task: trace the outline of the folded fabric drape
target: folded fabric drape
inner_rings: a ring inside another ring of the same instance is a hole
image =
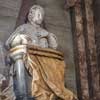
[[[32,78],[32,87],[31,85],[32,92],[32,96],[35,96],[36,98],[36,100],[55,100],[55,96],[56,97],[62,98],[58,100],[74,100],[74,98],[76,98],[73,93],[69,90],[65,88],[64,83],[64,68],[65,66],[63,54],[60,52],[52,49],[46,48],[42,48],[31,45],[30,44],[27,48],[27,54],[24,60],[25,64],[26,67],[29,72],[32,76],[33,80]]]

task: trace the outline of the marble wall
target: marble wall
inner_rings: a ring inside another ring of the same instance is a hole
[[[21,4],[21,0],[0,0],[0,39],[3,43],[5,41],[14,29],[16,22],[16,21],[18,14]]]

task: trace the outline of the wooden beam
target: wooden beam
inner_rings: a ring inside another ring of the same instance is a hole
[[[94,24],[93,15],[94,17],[93,13],[92,4],[93,4],[92,0],[77,0],[77,1],[73,7],[74,11],[75,15],[74,13],[75,19],[74,18],[75,26],[75,30],[73,31],[74,35],[74,39],[75,49],[76,47],[75,51],[78,53],[75,53],[75,60],[77,64],[76,65],[77,74],[78,80],[79,83],[77,85],[79,84],[80,87],[79,87],[80,89],[78,93],[79,99],[82,100],[99,100],[100,98],[100,82],[99,78],[100,76],[97,64],[97,55],[96,51],[95,34]],[[82,93],[79,93],[80,92]]]

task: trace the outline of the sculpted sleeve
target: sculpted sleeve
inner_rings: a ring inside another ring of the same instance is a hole
[[[8,50],[10,48],[10,44],[11,44],[13,40],[16,36],[24,31],[24,28],[22,24],[21,26],[20,26],[12,33],[8,39],[5,44]]]

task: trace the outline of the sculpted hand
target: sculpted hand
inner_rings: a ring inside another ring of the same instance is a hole
[[[13,40],[11,44],[11,47],[14,47],[18,45],[23,45],[21,44],[26,45],[30,42],[31,42],[31,39],[26,35],[22,34],[18,34]]]

